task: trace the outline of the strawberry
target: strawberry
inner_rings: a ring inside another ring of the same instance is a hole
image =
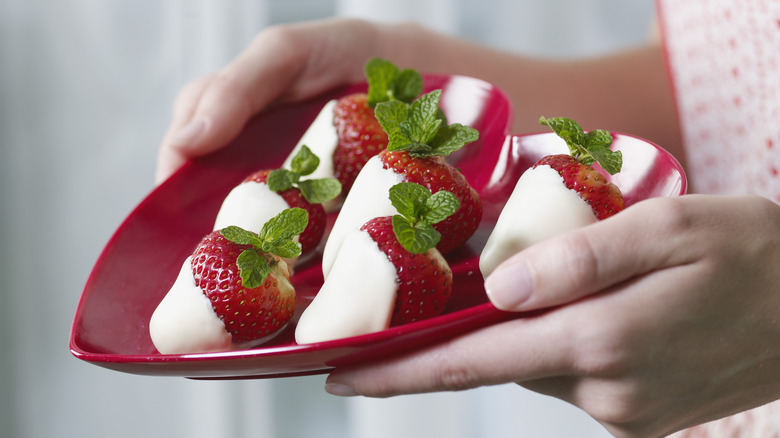
[[[520,251],[556,235],[582,227],[608,217],[622,210],[624,205],[620,190],[593,166],[597,161],[603,169],[611,174],[619,172],[622,165],[622,153],[608,149],[612,142],[612,136],[606,131],[596,130],[585,133],[577,122],[564,118],[546,119],[542,117],[539,122],[549,127],[568,144],[570,154],[558,154],[545,156],[523,173],[506,202],[480,254],[479,267],[482,274],[486,279],[502,263]]]
[[[397,173],[403,174],[405,181],[422,185],[434,193],[444,190],[454,194],[460,203],[460,207],[457,212],[445,220],[434,225],[435,230],[448,237],[438,243],[437,248],[442,254],[447,254],[459,248],[471,237],[478,227],[482,216],[482,206],[479,196],[460,171],[445,162],[443,157],[415,157],[407,151],[385,151],[380,154],[384,169],[392,169]]]
[[[296,305],[294,289],[290,282],[290,269],[282,259],[300,255],[301,245],[291,239],[306,228],[308,214],[303,209],[294,208],[283,211],[264,225],[260,233],[256,234],[234,226],[211,232],[197,246],[192,255],[192,270],[195,283],[210,301],[214,311],[223,322],[234,343],[245,343],[266,337],[278,331],[291,319]]]
[[[306,200],[299,189],[294,186],[285,190],[279,191],[279,194],[291,208],[296,207],[306,210],[309,216],[309,222],[307,228],[299,235],[299,241],[302,246],[302,254],[307,254],[317,247],[324,234],[326,223],[326,214],[321,204],[312,204]],[[247,177],[244,182],[251,182],[267,184],[268,176],[272,171],[270,170],[261,170],[254,173]]]
[[[623,209],[624,205],[620,189],[614,184],[607,180],[604,176],[591,166],[582,163],[570,155],[564,154],[546,156],[539,160],[533,167],[548,165],[559,173],[563,178],[566,187],[577,192],[580,197],[591,206],[596,217],[601,220],[613,215]]]
[[[357,93],[346,96],[338,100],[334,108],[334,117],[333,122],[336,128],[338,143],[333,155],[334,175],[341,182],[345,194],[349,191],[357,175],[368,160],[386,148],[388,143],[388,137],[374,115],[374,107],[381,102],[395,100],[410,102],[419,95],[422,89],[422,79],[418,73],[409,69],[401,71],[389,61],[375,58],[366,63],[365,72],[368,83],[368,93]]]
[[[279,193],[291,208],[298,207],[306,210],[309,216],[308,225],[299,237],[302,248],[302,254],[307,254],[317,247],[324,234],[326,223],[326,213],[322,204],[335,198],[340,194],[342,187],[338,180],[331,178],[301,180],[302,177],[312,174],[317,168],[319,164],[319,158],[304,144],[290,163],[291,170],[282,169],[258,171],[247,177],[244,182],[251,181],[268,184],[269,189]]]
[[[442,236],[432,225],[452,215],[459,208],[457,198],[447,191],[439,191],[432,195],[430,191],[422,186],[414,183],[401,183],[392,187],[390,191],[391,200],[401,215],[379,217],[369,221],[361,227],[377,243],[379,250],[386,254],[396,269],[398,286],[390,326],[394,326],[425,319],[441,314],[451,294],[453,277],[450,267],[435,246]]]
[[[375,117],[373,108],[368,106],[366,94],[354,94],[339,99],[334,108],[334,124],[336,128],[338,139],[338,143],[334,153],[334,175],[340,181],[346,192],[348,192],[358,174],[369,158],[386,149],[388,141],[387,136]]]
[[[424,319],[441,314],[445,305],[451,294],[452,280],[452,272],[441,254],[434,247],[424,254],[414,254],[404,249],[397,239],[393,232],[392,217],[386,216],[373,219],[366,223],[360,230],[366,231],[377,244],[379,249],[384,252],[396,268],[398,280],[398,287],[390,325],[395,326]]]
[[[387,328],[432,317],[442,313],[452,293],[453,274],[442,255],[435,247],[442,235],[431,226],[447,218],[458,209],[459,203],[453,194],[442,190],[434,194],[424,187],[413,183],[397,183],[389,188],[389,201],[395,209],[390,216],[375,217],[364,222],[361,227],[352,230],[339,252],[331,274],[325,278],[322,287],[298,320],[295,332],[296,343],[319,342],[376,332]]]
[[[264,170],[256,171],[245,178],[241,184],[252,183],[266,184],[270,190],[278,193],[290,208],[297,207],[306,210],[308,214],[308,226],[299,236],[303,254],[308,254],[316,248],[323,237],[326,225],[326,213],[322,204],[338,196],[341,189],[340,183],[335,178],[311,179],[301,179],[314,172],[319,164],[319,158],[304,144],[290,162],[290,170],[284,169]],[[261,205],[262,213],[249,222],[232,214],[228,217],[219,215],[214,227],[223,228],[228,225],[243,225],[250,231],[258,231],[263,221],[274,213],[265,205]],[[233,199],[228,197],[223,205],[230,203],[248,202],[246,198]]]
[[[548,165],[561,175],[567,188],[575,191],[584,201],[590,205],[597,218],[601,220],[616,214],[624,208],[622,193],[618,187],[609,181],[591,165],[598,162],[604,170],[611,174],[619,172],[622,165],[622,155],[620,151],[613,151],[608,148],[612,142],[612,136],[605,130],[595,130],[585,133],[578,123],[570,119],[557,117],[548,119],[541,117],[539,123],[551,127],[555,133],[565,140],[570,150],[571,155],[564,154],[544,156],[533,167]]]
[[[447,237],[439,242],[437,249],[443,254],[449,253],[460,247],[471,237],[478,227],[482,217],[483,208],[478,194],[470,185],[463,174],[444,160],[446,156],[478,138],[478,132],[472,128],[458,124],[446,125],[442,119],[438,107],[441,90],[435,90],[417,99],[412,105],[392,101],[378,104],[376,110],[377,118],[388,133],[389,139],[388,149],[379,154],[384,167],[404,176],[404,181],[416,183],[425,187],[433,193],[443,190],[450,192],[458,199],[460,207],[451,217],[436,224],[433,228]]]

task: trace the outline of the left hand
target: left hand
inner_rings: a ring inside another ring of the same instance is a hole
[[[494,305],[513,312],[559,306],[539,316],[520,318],[481,329],[407,355],[360,366],[335,369],[327,380],[326,390],[337,395],[362,395],[374,397],[470,388],[512,382],[577,405],[617,436],[629,437],[665,434],[780,399],[780,206],[757,196],[729,197],[690,195],[672,199],[652,199],[637,204],[611,218],[535,245],[503,263],[485,283]]]
[[[193,80],[180,91],[174,104],[172,121],[160,145],[157,162],[156,183],[161,183],[189,159],[209,153],[224,147],[242,130],[249,119],[268,107],[278,103],[300,101],[341,85],[363,79],[363,66],[370,57],[382,55],[379,47],[384,35],[404,30],[394,25],[381,25],[353,19],[333,19],[272,26],[261,31],[241,54],[219,71]]]

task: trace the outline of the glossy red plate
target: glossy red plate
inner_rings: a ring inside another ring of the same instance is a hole
[[[366,335],[301,346],[294,342],[294,322],[322,284],[318,253],[297,267],[293,279],[298,295],[298,309],[290,325],[272,341],[250,350],[186,355],[161,355],[155,350],[147,330],[150,315],[174,281],[182,262],[202,237],[210,231],[216,214],[226,194],[253,170],[278,167],[327,100],[365,89],[365,84],[350,86],[313,100],[268,111],[252,120],[238,139],[222,151],[189,163],[140,203],[115,232],[98,259],[84,288],[71,329],[70,348],[75,357],[100,366],[134,374],[179,376],[208,379],[265,378],[322,373],[339,366],[355,364],[412,350],[484,326],[523,315],[498,311],[487,300],[478,268],[478,256],[500,211],[521,173],[541,156],[567,150],[562,141],[552,133],[508,136],[512,115],[511,104],[502,92],[486,82],[458,76],[425,76],[426,91],[442,88],[442,107],[451,122],[460,122],[479,129],[481,139],[450,157],[481,195],[486,210],[481,227],[465,247],[447,257],[455,274],[453,296],[442,316]],[[664,150],[639,138],[614,132],[614,148],[624,151],[624,171],[612,178],[622,188],[628,205],[649,197],[678,196],[686,192],[686,178],[678,162]]]

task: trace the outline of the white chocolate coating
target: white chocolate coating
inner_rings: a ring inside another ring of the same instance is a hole
[[[501,213],[480,257],[479,267],[484,277],[489,276],[497,266],[516,253],[534,244],[556,235],[593,223],[597,219],[590,206],[574,191],[566,187],[560,174],[549,166],[544,165],[529,169],[521,176]]]

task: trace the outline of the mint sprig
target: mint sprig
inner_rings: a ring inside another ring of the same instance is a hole
[[[407,104],[397,101],[390,101],[377,104],[375,111],[375,116],[388,134],[388,151],[406,151],[416,157],[439,156],[447,156],[479,138],[479,132],[472,128],[458,123],[447,125],[440,115],[439,106],[441,95],[441,90],[435,90],[423,95],[411,104]]]
[[[368,105],[373,109],[378,103],[396,100],[409,103],[419,96],[422,91],[423,85],[423,81],[421,76],[417,71],[410,69],[399,70],[393,63],[387,60],[379,58],[373,58],[367,62],[364,69],[368,84]]]
[[[604,170],[613,175],[621,171],[622,165],[622,151],[614,151],[610,149],[613,139],[610,133],[604,130],[593,130],[586,133],[578,123],[572,119],[561,117],[546,118],[542,116],[539,120],[540,124],[548,126],[560,137],[565,141],[573,157],[584,164],[591,165],[597,161]]]
[[[458,199],[451,193],[443,189],[433,194],[424,186],[414,183],[399,183],[390,188],[389,195],[391,203],[396,209],[398,214],[393,216],[392,220],[393,230],[400,244],[410,253],[421,254],[436,246],[441,238],[441,234],[431,226],[444,220],[456,212],[460,205]]]
[[[301,244],[292,239],[304,231],[308,223],[308,213],[302,208],[293,208],[284,210],[264,224],[258,235],[237,226],[229,226],[219,231],[227,240],[240,245],[250,245],[255,248],[244,250],[238,257],[236,262],[242,279],[242,286],[251,289],[260,286],[271,272],[271,265],[263,254],[272,254],[284,258],[292,258],[301,255]]]
[[[302,195],[309,203],[318,204],[332,200],[340,194],[342,189],[341,183],[335,178],[310,179],[302,180],[301,178],[311,174],[319,167],[320,159],[306,145],[302,145],[301,149],[292,159],[290,164],[291,170],[277,169],[268,173],[267,184],[270,190],[280,192],[296,187],[300,190]]]

